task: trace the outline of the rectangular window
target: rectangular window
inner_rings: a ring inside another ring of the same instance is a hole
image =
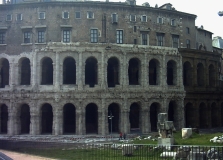
[[[90,33],[91,37],[91,43],[97,43],[98,41],[98,29],[91,29]]]
[[[164,33],[157,33],[157,45],[160,46],[164,46]]]
[[[178,48],[179,46],[179,36],[177,35],[172,35],[173,48]]]
[[[144,14],[141,18],[142,23],[143,22],[147,22],[147,16],[145,15]]]
[[[89,19],[93,19],[94,17],[94,13],[90,11],[88,11],[87,14],[87,18]]]
[[[45,19],[45,12],[39,12],[38,15],[38,19]]]
[[[45,31],[38,31],[38,43],[45,43]]]
[[[75,17],[76,19],[80,19],[81,17],[81,13],[79,12],[75,12]]]
[[[0,32],[0,44],[5,44],[5,32]]]
[[[163,18],[162,17],[158,17],[157,19],[157,23],[162,24],[163,24]]]
[[[13,15],[10,14],[6,15],[6,21],[12,21],[12,16]]]
[[[186,27],[186,33],[189,34],[190,34],[190,28],[188,27]]]
[[[136,20],[136,15],[130,15],[130,21],[131,21],[135,22]]]
[[[141,34],[142,38],[142,45],[148,45],[148,38],[147,33],[143,33]]]
[[[118,15],[115,13],[113,13],[112,16],[112,23],[117,23],[118,21]]]
[[[17,14],[16,19],[17,21],[21,21],[22,19],[22,14]]]
[[[65,43],[69,43],[70,41],[70,36],[71,32],[70,29],[66,29],[64,30],[63,31],[63,42]]]
[[[137,44],[137,39],[134,39],[134,44]]]
[[[137,27],[135,25],[134,27],[134,32],[138,31],[137,30]]]
[[[123,42],[123,30],[117,30],[116,33],[117,44],[122,44]]]
[[[29,31],[25,31],[24,34],[24,43],[31,43],[31,32]]]
[[[189,48],[190,48],[190,40],[187,39],[186,42],[186,47]]]
[[[69,12],[65,12],[67,11],[63,12],[63,19],[68,19],[69,17]]]
[[[171,26],[176,26],[176,24],[175,19],[171,19]]]

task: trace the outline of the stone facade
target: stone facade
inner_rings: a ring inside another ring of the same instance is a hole
[[[0,6],[0,63],[1,69],[0,87],[1,121],[0,133],[9,135],[26,134],[36,135],[43,134],[59,135],[64,134],[93,134],[106,135],[112,132],[134,133],[135,132],[148,133],[152,131],[157,131],[157,114],[163,112],[168,113],[168,120],[173,121],[176,129],[180,129],[186,125],[192,123],[196,124],[199,120],[189,122],[185,120],[185,96],[187,97],[185,90],[184,65],[188,55],[192,56],[189,62],[193,65],[197,62],[212,64],[210,69],[214,68],[215,72],[210,76],[217,82],[218,54],[214,59],[210,56],[205,60],[197,60],[197,56],[202,57],[201,52],[208,55],[213,53],[196,49],[196,40],[195,15],[177,11],[168,3],[169,7],[155,8],[144,6],[137,6],[130,3],[98,2],[55,2],[43,3],[37,3],[5,4]],[[207,97],[214,90],[213,86],[208,92]],[[107,119],[110,114],[115,117],[111,120]],[[200,99],[197,93],[195,98]],[[200,76],[195,74],[195,79]],[[210,46],[206,45],[209,51]],[[185,48],[180,50],[177,48]]]

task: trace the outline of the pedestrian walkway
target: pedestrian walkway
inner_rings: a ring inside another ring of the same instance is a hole
[[[48,158],[37,156],[26,154],[19,153],[10,151],[2,150],[0,150],[0,152],[4,154],[14,160],[57,160],[55,159]]]

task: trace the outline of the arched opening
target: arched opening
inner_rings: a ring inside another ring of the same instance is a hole
[[[134,131],[140,132],[140,125],[141,121],[140,116],[140,107],[137,103],[133,103],[130,107],[129,119],[130,123],[130,131],[132,132],[136,132]]]
[[[185,62],[183,66],[183,82],[184,86],[192,86],[192,73],[193,75],[191,64],[189,62]]]
[[[215,85],[215,70],[213,65],[211,64],[209,67],[209,86],[214,87]]]
[[[0,133],[3,134],[7,134],[7,129],[8,115],[8,107],[4,104],[2,104],[0,108],[1,116],[1,120],[0,118],[1,122],[1,132]]]
[[[220,127],[220,109],[217,105],[216,103],[212,103],[211,108],[211,117],[212,127]]]
[[[76,64],[74,59],[70,57],[69,57],[65,59],[63,65],[63,84],[76,84]]]
[[[205,71],[204,73],[204,68],[202,63],[198,63],[197,68],[197,85],[200,86],[204,86],[205,85],[204,81],[205,83],[204,79],[205,81],[204,75]]]
[[[63,133],[66,134],[75,133],[76,131],[76,110],[74,105],[70,103],[69,103],[65,105],[64,104],[63,111],[63,129],[64,129]]]
[[[151,61],[150,59],[149,66],[149,85],[158,85],[159,83],[159,63],[156,59],[152,59]]]
[[[139,74],[140,70],[140,61],[136,58],[132,58],[131,60],[130,58],[129,64],[128,71],[129,85],[139,85],[139,76],[140,72]]]
[[[53,62],[50,58],[46,57],[48,58],[44,58],[42,61],[42,80],[41,84],[44,85],[52,85],[53,83]]]
[[[108,110],[108,116],[110,116],[111,116],[112,113],[113,118],[111,119],[108,117],[109,131],[111,134],[111,130],[113,134],[115,131],[116,133],[120,132],[119,125],[119,116],[120,112],[119,105],[115,103],[113,103],[109,105]]]
[[[199,107],[199,111],[200,121],[200,128],[208,128],[209,127],[208,118],[208,110],[207,106],[203,103],[201,103]]]
[[[172,60],[170,61],[168,61],[167,66],[167,84],[170,85],[176,85],[177,80],[177,76],[176,63]]]
[[[85,120],[86,128],[86,134],[92,133],[96,133],[97,135],[98,131],[98,108],[96,104],[90,103],[92,104],[88,104],[86,107],[85,118],[86,122]]]
[[[3,88],[7,85],[9,85],[9,63],[7,59],[3,58],[1,61],[0,67],[1,65],[1,70],[0,77],[1,75],[0,80],[1,80],[0,84],[0,88]]]
[[[158,115],[160,108],[159,104],[157,103],[152,103],[150,107],[150,117],[151,131],[153,132],[157,132],[157,125],[158,119]]]
[[[98,85],[98,71],[97,60],[95,58],[91,57],[90,59],[89,57],[86,61],[85,70],[85,84],[87,84],[91,87],[94,87],[97,83]]]
[[[42,126],[42,134],[52,134],[53,117],[53,115],[52,106],[49,104],[47,103],[43,105],[41,109],[42,117],[41,121],[42,123],[41,122]]]
[[[194,128],[198,127],[196,124],[196,117],[198,117],[197,111],[196,110],[192,103],[187,103],[185,107],[185,117],[186,127],[189,128]]]
[[[20,75],[20,81],[21,79],[20,84],[23,85],[30,85],[31,74],[30,61],[28,58],[23,58],[22,60],[21,58],[20,66],[21,64],[20,71],[21,74]]]
[[[116,87],[114,86],[119,84],[119,62],[117,58],[113,57],[114,58],[110,58],[108,61],[107,70],[107,79],[108,87]]]
[[[21,134],[29,134],[30,130],[30,109],[28,105],[27,104],[23,104],[21,107],[20,119],[21,123]]]

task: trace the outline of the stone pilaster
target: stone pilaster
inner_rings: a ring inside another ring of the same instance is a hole
[[[17,128],[16,123],[16,113],[12,111],[9,111],[8,120],[8,125],[7,123],[8,127],[7,131],[8,129],[8,134],[11,135],[15,135],[16,133],[16,126]]]
[[[56,56],[55,61],[53,65],[54,69],[54,74],[52,75],[55,75],[55,78],[53,78],[54,80],[54,86],[56,90],[59,90],[60,86],[60,77],[61,73],[62,73],[60,69],[59,54],[61,52],[56,52]]]
[[[142,125],[141,129],[143,134],[145,134],[149,133],[150,129],[149,131],[150,126],[149,125],[150,121],[149,116],[149,112],[148,108],[144,108],[141,112],[141,118],[142,116],[141,120],[142,118],[141,123],[142,124],[141,127]]]
[[[82,58],[82,54],[83,53],[79,52],[78,57],[78,64],[77,62],[78,66],[76,67],[77,79],[78,90],[83,90],[83,79],[84,81],[82,73],[83,71],[83,65]]]
[[[107,129],[106,127],[107,117],[105,110],[108,110],[104,108],[106,108],[105,104],[105,100],[106,99],[102,98],[102,105],[101,109],[102,107],[101,112],[101,123],[99,123],[101,126],[101,133],[102,135],[106,135],[108,130]]]
[[[16,65],[12,62],[10,63],[9,64],[9,84],[12,89],[16,83],[15,82],[17,79],[17,77],[15,77],[15,69],[14,65]]]
[[[178,130],[186,126],[185,123],[185,115],[184,102],[183,98],[180,98],[180,99],[176,101],[176,102],[177,107],[176,105],[175,121],[174,119],[175,128]]]
[[[40,126],[39,121],[40,117],[37,113],[33,112],[31,112],[31,117],[30,122],[31,120],[30,129],[30,134],[32,135],[36,135],[40,134]]]

